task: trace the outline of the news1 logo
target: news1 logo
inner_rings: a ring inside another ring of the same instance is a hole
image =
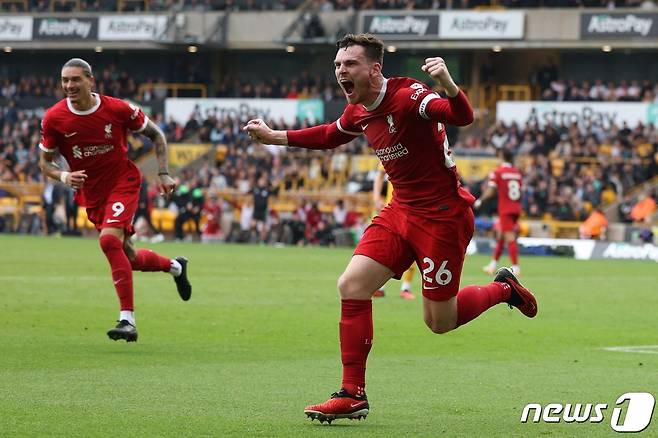
[[[537,403],[529,403],[524,407],[520,419],[521,423],[527,423],[530,419],[534,424],[542,421],[546,423],[558,423],[562,421],[566,423],[601,423],[606,417],[605,413],[608,408],[608,404],[602,403],[595,404],[591,403],[584,404],[580,403],[572,404],[551,403],[543,406]],[[631,392],[623,394],[617,398],[610,420],[610,427],[617,432],[640,432],[647,428],[651,422],[655,405],[655,399],[652,394],[645,392]]]

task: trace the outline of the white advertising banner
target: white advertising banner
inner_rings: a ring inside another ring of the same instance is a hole
[[[314,124],[324,120],[324,105],[322,100],[316,99],[301,100],[293,99],[207,98],[166,98],[165,103],[165,116],[167,120],[171,117],[179,124],[185,125],[190,118],[194,117],[200,122],[212,116],[219,119],[229,116],[244,123],[251,118],[273,119],[277,121],[283,120],[287,123],[295,123],[298,119],[303,120],[305,119]]]
[[[29,41],[32,39],[33,17],[0,16],[0,41]]]
[[[640,123],[646,124],[653,120],[651,104],[635,102],[576,102],[520,101],[500,101],[497,103],[496,116],[497,120],[509,124],[515,122],[521,126],[527,124],[536,125],[542,127],[548,124],[569,126],[575,122],[582,126],[600,126],[608,129],[611,125],[621,126],[625,121],[631,128]]]
[[[443,39],[466,40],[479,40],[483,39],[502,40],[523,39],[524,35],[525,12],[521,11],[464,12],[456,11],[448,11],[440,13],[439,37]]]
[[[99,40],[130,41],[135,41],[154,40],[160,37],[167,29],[167,16],[161,15],[112,15],[110,16],[101,16],[99,20]]]

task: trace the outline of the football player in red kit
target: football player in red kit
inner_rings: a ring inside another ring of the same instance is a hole
[[[503,245],[507,244],[509,256],[512,263],[511,269],[516,276],[520,275],[520,269],[518,260],[519,252],[516,240],[518,233],[518,221],[521,211],[522,185],[522,172],[513,165],[513,153],[508,149],[502,148],[498,150],[498,155],[502,162],[489,176],[487,187],[482,195],[474,204],[474,208],[478,209],[482,203],[498,193],[498,202],[497,206],[498,216],[498,221],[496,225],[496,243],[491,262],[482,269],[491,275],[496,269],[498,262],[503,250]]]
[[[110,265],[113,283],[120,302],[120,313],[117,326],[108,331],[108,337],[114,340],[123,339],[129,342],[137,341],[133,301],[133,270],[167,272],[172,274],[180,297],[184,300],[190,299],[192,289],[187,276],[187,259],[180,257],[169,259],[146,249],[135,249],[130,238],[133,232],[132,220],[138,204],[141,179],[140,171],[127,156],[127,135],[129,130],[145,135],[153,141],[158,163],[158,189],[168,197],[176,186],[168,171],[167,148],[164,134],[139,108],[122,100],[93,93],[94,79],[91,66],[83,59],[73,58],[64,64],[61,73],[61,84],[66,96],[47,111],[42,120],[40,167],[46,176],[60,181],[76,190],[76,199],[79,205],[85,206],[89,219],[100,233],[100,246]],[[70,171],[60,168],[56,163],[58,152],[70,166]]]
[[[428,58],[420,68],[445,89],[449,98],[442,98],[426,85],[414,79],[402,77],[385,78],[382,73],[383,41],[369,34],[349,35],[340,39],[334,62],[336,78],[349,102],[336,122],[299,130],[280,131],[271,129],[260,119],[249,121],[244,129],[255,139],[263,143],[318,149],[331,149],[364,134],[388,175],[394,189],[392,201],[376,216],[365,232],[338,283],[341,300],[341,317],[339,325],[340,346],[343,371],[341,388],[323,403],[307,406],[303,412],[311,418],[330,422],[338,418],[365,418],[370,409],[365,390],[366,361],[373,341],[372,294],[392,277],[398,278],[414,261],[422,274],[422,289],[425,324],[435,333],[446,333],[470,321],[493,305],[504,302],[516,307],[528,317],[536,316],[537,306],[533,294],[520,284],[509,269],[501,268],[492,282],[484,286],[469,286],[458,290],[466,248],[473,234],[474,222],[472,210],[473,196],[461,186],[446,136],[444,124],[467,125],[473,121],[472,109],[466,97],[453,81],[442,58]]]

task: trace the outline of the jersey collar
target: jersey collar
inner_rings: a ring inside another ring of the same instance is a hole
[[[370,112],[375,110],[381,103],[386,93],[387,89],[387,83],[388,79],[384,78],[383,84],[378,96],[376,100],[369,106],[362,105],[365,109],[365,110]]]
[[[73,107],[69,98],[66,99],[68,108],[71,112],[77,115],[88,115],[94,113],[99,107],[101,103],[101,99],[97,93],[92,93],[92,95],[96,101],[96,104],[91,108],[85,111],[81,111],[77,110]]]

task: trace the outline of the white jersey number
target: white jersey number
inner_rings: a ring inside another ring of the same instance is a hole
[[[443,286],[448,284],[452,279],[452,274],[446,267],[448,260],[442,261],[440,266],[433,278],[429,276],[435,268],[435,264],[433,260],[428,257],[423,258],[423,263],[428,265],[422,272],[425,283],[431,284],[435,281],[438,285]]]
[[[111,207],[114,212],[113,217],[117,217],[123,213],[125,209],[125,207],[123,203],[119,202],[115,202]]]
[[[508,198],[513,201],[518,201],[521,197],[520,182],[515,180],[512,180],[508,181]]]

